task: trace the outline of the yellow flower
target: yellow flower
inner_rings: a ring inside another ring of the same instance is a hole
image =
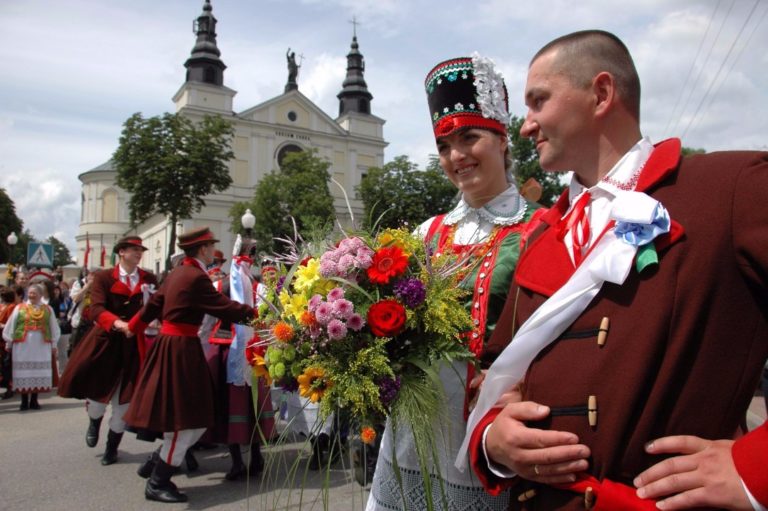
[[[324,380],[325,372],[321,367],[308,367],[303,374],[299,375],[297,379],[299,384],[299,392],[302,397],[308,397],[311,402],[315,403],[321,400],[324,393],[327,389],[331,387],[331,382]]]
[[[317,258],[310,258],[307,262],[305,266],[301,266],[296,270],[293,285],[295,290],[305,293],[309,293],[317,281],[321,279],[319,271],[320,267],[320,262]]]
[[[282,342],[288,342],[293,338],[294,334],[294,330],[287,322],[279,321],[273,328],[273,333],[278,340]]]
[[[377,240],[380,247],[397,247],[401,249],[406,257],[410,257],[413,253],[414,249],[409,242],[413,237],[408,233],[400,229],[385,229],[378,235]]]
[[[293,294],[289,294],[286,290],[282,290],[279,296],[279,300],[283,308],[283,319],[292,316],[299,322],[303,313],[307,308],[308,300],[304,294],[299,293]]]
[[[262,356],[255,353],[252,358],[252,370],[254,378],[265,378],[267,384],[269,387],[272,383],[272,379],[269,374],[268,370],[266,366],[266,362]]]
[[[369,445],[373,444],[377,436],[376,432],[373,428],[366,426],[361,429],[360,436],[362,442]]]

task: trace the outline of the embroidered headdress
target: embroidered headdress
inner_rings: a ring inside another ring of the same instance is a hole
[[[468,127],[489,129],[506,136],[510,117],[508,111],[508,94],[502,76],[496,69],[493,61],[474,53],[472,57],[464,57],[447,60],[435,66],[426,76],[425,85],[435,137],[448,136],[457,129]]]

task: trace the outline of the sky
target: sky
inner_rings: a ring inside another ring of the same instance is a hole
[[[282,94],[287,77],[285,54],[288,47],[303,57],[298,78],[299,90],[332,117],[338,114],[338,93],[343,82],[355,17],[359,44],[366,63],[365,78],[372,96],[372,114],[385,119],[385,163],[404,154],[423,168],[435,149],[423,86],[424,75],[439,61],[478,52],[493,59],[506,78],[512,114],[524,116],[523,92],[528,61],[539,48],[556,37],[577,30],[598,28],[614,32],[630,48],[642,81],[641,129],[653,142],[678,135],[686,146],[714,150],[768,148],[768,0],[625,0],[621,1],[567,0],[449,2],[428,0],[212,0],[226,86],[235,90],[234,111],[240,112]],[[107,161],[115,150],[124,120],[137,111],[148,117],[174,111],[172,97],[185,81],[185,63],[195,42],[192,23],[202,11],[203,0],[22,0],[0,0],[3,12],[0,51],[0,183],[15,203],[17,214],[38,240],[53,235],[73,249],[80,216],[80,182],[77,176]]]

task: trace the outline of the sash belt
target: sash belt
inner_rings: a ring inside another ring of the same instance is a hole
[[[161,326],[160,333],[162,335],[193,337],[197,337],[199,328],[199,325],[195,325],[182,323],[176,323],[167,321],[163,321]]]
[[[579,493],[584,495],[590,488],[595,498],[595,505],[593,511],[621,510],[626,511],[649,511],[656,510],[656,500],[642,499],[637,496],[635,488],[605,479],[601,481],[590,475],[581,474],[578,480],[572,483],[552,485],[554,487]]]

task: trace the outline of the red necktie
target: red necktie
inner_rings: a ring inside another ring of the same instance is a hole
[[[573,248],[574,262],[576,267],[580,264],[583,258],[583,251],[589,243],[590,231],[589,220],[586,213],[586,208],[591,198],[591,194],[586,190],[573,207],[569,214],[561,220],[558,234],[561,241],[570,230]]]

